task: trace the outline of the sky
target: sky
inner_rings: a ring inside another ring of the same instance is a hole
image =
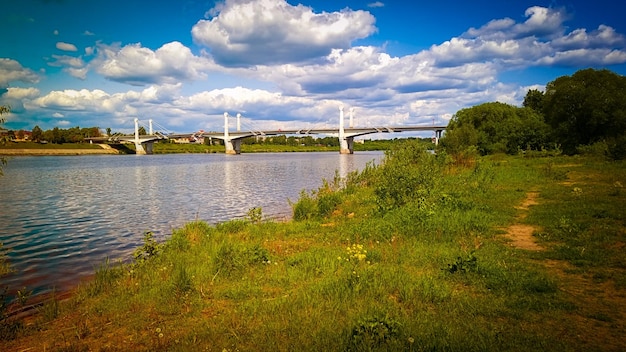
[[[242,130],[326,128],[337,127],[340,107],[354,110],[355,127],[446,124],[457,111],[487,102],[499,102],[520,106],[529,88],[543,91],[548,82],[585,68],[606,69],[626,76],[626,3],[613,0],[492,1],[320,0],[0,0],[0,105],[9,105],[12,113],[3,116],[7,129],[98,127],[116,132],[132,132],[135,118],[154,121],[155,129],[176,133],[224,130],[224,113],[243,115]]]

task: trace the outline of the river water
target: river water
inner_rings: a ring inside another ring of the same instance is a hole
[[[0,289],[7,286],[10,292],[26,287],[37,295],[54,289],[58,292],[66,291],[91,274],[108,257],[112,262],[131,259],[134,248],[142,245],[144,232],[152,231],[159,242],[165,239],[176,229],[193,220],[201,220],[212,224],[244,216],[252,207],[261,207],[264,215],[276,218],[288,218],[292,215],[289,200],[296,201],[301,191],[317,189],[324,179],[331,181],[337,171],[342,177],[354,170],[362,170],[368,162],[379,162],[384,154],[380,152],[360,152],[352,155],[341,155],[337,153],[260,153],[235,155],[211,154],[123,155],[13,157],[4,168],[4,176],[0,177],[0,193],[2,197],[0,216],[0,240],[9,251],[8,257],[15,272],[0,279]]]

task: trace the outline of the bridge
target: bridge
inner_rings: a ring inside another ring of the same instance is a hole
[[[167,134],[153,130],[152,118],[149,121],[149,128],[147,135],[139,135],[139,120],[136,118],[134,119],[135,129],[134,135],[115,134],[107,137],[96,137],[84,138],[92,142],[122,142],[120,143],[129,142],[134,142],[136,149],[136,153],[142,155],[153,153],[153,143],[160,140],[166,140],[170,138]]]
[[[229,131],[229,114],[224,112],[224,132],[199,132],[179,134],[171,133],[154,132],[152,126],[152,120],[149,120],[149,130],[148,135],[139,135],[138,119],[135,119],[135,132],[133,136],[123,135],[117,135],[106,137],[89,138],[90,141],[129,142],[134,142],[138,154],[152,154],[153,143],[160,140],[190,137],[216,138],[224,142],[226,154],[241,154],[241,141],[247,137],[261,136],[284,135],[303,135],[322,134],[337,137],[340,143],[340,154],[354,154],[354,137],[375,133],[392,133],[412,131],[435,131],[435,143],[437,143],[446,127],[442,125],[436,126],[398,126],[376,127],[353,127],[353,109],[350,109],[349,120],[349,127],[345,127],[344,109],[340,106],[339,128],[334,128],[287,130],[241,131],[241,114],[236,114],[237,124],[236,131]]]

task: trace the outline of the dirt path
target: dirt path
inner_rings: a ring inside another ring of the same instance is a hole
[[[544,248],[537,244],[532,234],[539,229],[535,226],[521,223],[527,216],[531,206],[538,204],[536,199],[539,197],[539,193],[535,191],[531,191],[527,195],[526,199],[518,206],[516,208],[519,212],[516,223],[510,226],[506,230],[505,237],[511,241],[510,245],[517,248],[528,250],[539,251],[544,250]]]
[[[596,281],[592,274],[585,273],[583,269],[577,268],[568,262],[560,260],[545,259],[540,261],[556,281],[559,289],[575,307],[567,316],[567,320],[554,322],[550,328],[560,331],[562,336],[566,338],[574,333],[581,343],[580,351],[626,351],[626,291],[618,289],[612,280]],[[519,212],[516,222],[507,228],[505,237],[510,240],[509,244],[513,247],[530,251],[543,251],[547,249],[538,244],[532,234],[540,228],[536,226],[521,223],[528,216],[531,206],[539,204],[540,192],[533,191],[528,193],[524,201],[516,208]]]

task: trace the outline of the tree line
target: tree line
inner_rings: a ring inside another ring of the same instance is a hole
[[[68,143],[79,143],[83,142],[85,138],[92,137],[100,137],[101,135],[100,129],[96,127],[81,128],[77,126],[67,129],[62,129],[57,127],[47,130],[43,130],[37,125],[32,129],[30,139],[34,142],[48,142],[57,144]],[[23,130],[13,131],[15,130],[8,130],[8,139],[24,139],[25,131]]]
[[[626,159],[626,78],[608,70],[583,69],[578,71],[571,76],[562,76],[547,84],[545,92],[534,89],[527,92],[521,107],[497,102],[486,103],[458,111],[451,120],[441,141],[441,146],[451,154],[461,154],[471,149],[475,150],[482,155],[501,153],[515,154],[523,151],[555,149],[569,155],[590,151],[601,152],[613,159]]]

